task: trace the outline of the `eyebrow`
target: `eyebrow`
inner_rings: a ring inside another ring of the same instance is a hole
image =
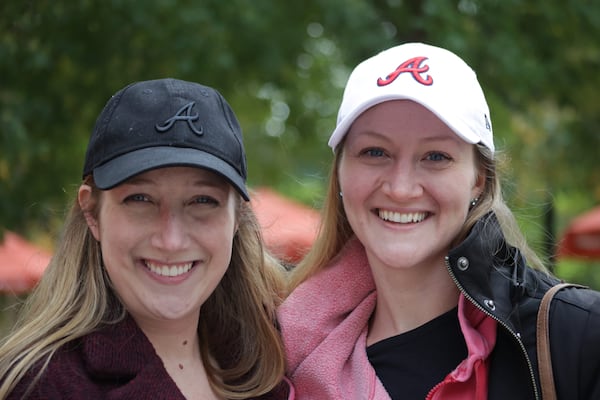
[[[431,136],[425,136],[420,139],[429,142],[439,141],[443,141],[460,142],[461,140],[455,132],[448,128],[451,135],[441,134],[435,134]],[[385,135],[376,131],[370,130],[366,130],[362,131],[358,131],[357,134],[362,136],[363,135],[374,137],[387,141],[391,141],[391,137]]]
[[[218,188],[229,183],[226,179],[217,175],[213,178],[200,178],[193,181],[192,186],[208,186]],[[126,181],[122,183],[134,186],[147,184],[150,185],[159,185],[156,181],[139,176],[135,176]]]
[[[436,135],[428,137],[424,137],[423,140],[428,141],[446,141],[457,142],[462,141],[454,131],[450,131],[452,132],[452,136],[444,135]]]
[[[381,139],[381,140],[390,141],[389,137],[383,134],[376,131],[370,130],[362,130],[360,131],[355,131],[354,138],[355,136],[355,140],[360,138],[362,136],[373,137]]]

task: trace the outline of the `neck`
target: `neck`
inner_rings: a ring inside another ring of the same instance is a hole
[[[367,344],[369,345],[389,337],[410,331],[422,325],[457,306],[459,295],[459,291],[443,265],[444,264],[425,269],[412,268],[407,270],[403,269],[374,269],[373,274],[377,291],[377,304],[372,318],[367,340]]]
[[[199,340],[197,329],[198,325],[198,318],[192,318],[181,321],[171,321],[144,319],[136,319],[137,324],[147,337],[164,363],[171,359],[189,362],[200,359]]]
[[[135,320],[153,346],[156,352],[162,361],[165,369],[185,397],[191,399],[215,400],[219,399],[212,386],[200,352],[200,346],[198,334],[198,318],[182,321]]]

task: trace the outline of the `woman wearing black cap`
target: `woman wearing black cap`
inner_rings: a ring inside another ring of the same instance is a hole
[[[249,204],[246,186],[246,163],[241,130],[231,108],[216,90],[199,84],[171,79],[133,83],[112,96],[97,120],[87,150],[82,183],[47,271],[29,298],[14,331],[3,342],[0,351],[0,399],[203,399],[292,398],[283,379],[283,352],[274,314],[280,289],[282,268],[263,251],[258,225]]]
[[[406,399],[494,399],[540,399],[543,387],[540,383],[536,347],[536,318],[542,295],[559,280],[547,273],[536,255],[528,248],[501,194],[488,106],[474,72],[456,55],[442,48],[412,42],[388,49],[358,65],[350,75],[329,146],[335,151],[319,236],[308,256],[293,270],[292,291],[278,312],[288,359],[287,371],[300,399],[350,399],[373,400]],[[550,346],[558,399],[600,399],[600,293],[585,289],[571,288],[560,291],[550,306]]]

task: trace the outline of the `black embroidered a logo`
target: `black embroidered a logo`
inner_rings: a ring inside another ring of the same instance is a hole
[[[196,102],[191,102],[182,107],[171,117],[165,121],[162,125],[156,124],[155,129],[159,132],[165,132],[169,130],[173,126],[175,122],[180,121],[186,121],[190,129],[196,134],[200,136],[203,135],[203,130],[201,125],[197,126],[192,123],[199,119],[199,113],[192,114],[192,109]]]
[[[414,79],[421,84],[428,86],[432,85],[433,79],[430,75],[424,76],[420,75],[430,70],[428,65],[422,65],[424,61],[428,59],[427,57],[414,57],[402,63],[390,74],[384,79],[380,78],[376,81],[378,86],[385,86],[391,83],[401,74],[406,72],[411,73]]]

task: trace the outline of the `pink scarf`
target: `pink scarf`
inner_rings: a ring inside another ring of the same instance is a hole
[[[287,354],[287,373],[296,389],[296,400],[348,399],[391,400],[376,374],[367,357],[366,346],[368,323],[376,305],[376,291],[364,249],[358,240],[351,240],[329,266],[300,285],[286,300],[277,311]],[[485,399],[487,391],[487,358],[494,346],[496,335],[496,321],[486,316],[461,295],[459,302],[459,319],[469,352],[468,357],[429,393],[428,399]]]

